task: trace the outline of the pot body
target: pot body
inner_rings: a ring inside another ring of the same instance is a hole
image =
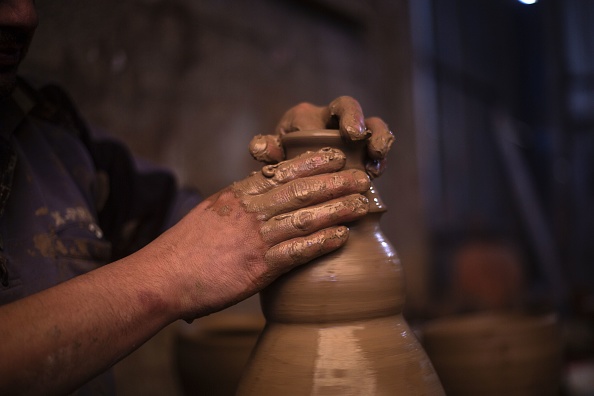
[[[379,221],[385,207],[372,187],[367,194],[370,201],[370,213],[362,219],[349,225],[350,232],[347,244],[339,250],[315,260],[281,277],[261,293],[261,305],[267,323],[252,354],[239,385],[238,395],[396,395],[443,395],[443,390],[430,361],[402,315],[404,300],[404,286],[402,268],[393,247],[381,232]],[[339,148],[347,154],[347,168],[364,169],[364,143],[346,145],[337,131],[324,131],[288,133],[283,141],[289,159],[305,151],[330,146]]]

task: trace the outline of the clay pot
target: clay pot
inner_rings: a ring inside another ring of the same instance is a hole
[[[433,395],[443,395],[442,388],[430,362],[418,341],[403,317],[404,291],[402,268],[395,251],[380,230],[379,219],[385,208],[373,187],[367,194],[371,204],[370,213],[363,219],[349,225],[350,231],[349,240],[343,248],[286,274],[261,293],[261,304],[267,324],[256,345],[238,388],[238,395]],[[339,148],[347,154],[347,168],[363,169],[364,143],[347,144],[342,140],[338,131],[321,130],[286,134],[282,141],[289,159],[305,151],[331,146]]]
[[[492,395],[521,396],[559,395],[561,372],[561,342],[556,320],[554,316],[532,316],[510,313],[483,313],[457,317],[442,318],[427,324],[423,333],[423,342],[426,350],[432,361],[447,394],[451,396],[465,395],[480,396]]]
[[[230,396],[235,394],[238,383],[251,352],[264,325],[263,319],[260,315],[247,314],[227,313],[223,311],[195,322],[178,333],[174,342],[175,363],[184,394],[189,395]]]

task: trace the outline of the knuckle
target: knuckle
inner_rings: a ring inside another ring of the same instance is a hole
[[[296,115],[298,114],[307,113],[311,111],[317,107],[312,104],[307,102],[302,102],[293,107],[293,111]]]
[[[355,102],[355,101],[351,96],[345,95],[343,95],[336,98],[332,101],[332,104],[337,105],[343,105],[344,103]]]
[[[367,117],[365,121],[368,126],[372,128],[376,128],[380,127],[386,129],[387,129],[387,125],[385,123],[381,118],[374,116],[370,117]]]
[[[355,190],[360,192],[365,191],[370,187],[370,180],[366,173],[360,170],[350,170],[342,172],[335,174],[331,177],[331,182],[332,187],[338,190]]]
[[[310,151],[303,154],[295,158],[295,159],[283,161],[276,164],[271,173],[272,177],[279,182],[285,182],[293,179],[300,174],[301,169],[303,166],[301,163],[303,157],[307,157],[307,155],[311,155]],[[305,164],[308,164],[307,160],[305,160]]]
[[[291,198],[298,203],[306,203],[310,201],[317,191],[324,187],[322,187],[319,182],[307,181],[301,180],[297,180],[289,186],[289,194]]]
[[[294,264],[307,261],[319,255],[323,247],[324,237],[319,235],[310,235],[310,236],[293,240],[289,244],[287,248],[287,253]]]
[[[333,175],[331,179],[332,186],[338,188],[344,187],[350,185],[350,178],[346,177],[346,175],[338,174],[337,175]]]
[[[358,103],[354,98],[348,95],[343,95],[336,99],[342,103]]]
[[[341,110],[347,107],[356,106],[358,106],[358,102],[352,97],[347,95],[342,95],[344,96],[340,96],[335,99],[330,103],[329,108],[330,108],[332,113],[335,114]]]
[[[294,214],[291,218],[291,225],[295,228],[299,230],[306,231],[310,228],[314,220],[314,216],[312,212],[308,210],[302,210]]]
[[[233,183],[230,188],[230,189],[236,196],[253,195],[259,194],[263,192],[267,191],[272,188],[276,185],[275,181],[267,178],[260,172],[256,172],[241,181]]]

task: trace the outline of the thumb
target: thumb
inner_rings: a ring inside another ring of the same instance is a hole
[[[268,163],[276,163],[284,160],[285,154],[280,139],[279,135],[256,135],[251,141],[249,145],[249,149],[252,156],[258,161]]]

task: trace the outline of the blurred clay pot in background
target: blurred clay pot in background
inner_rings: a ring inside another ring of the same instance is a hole
[[[542,396],[559,394],[562,370],[561,363],[561,339],[557,321],[555,315],[533,316],[511,313],[481,313],[463,316],[441,318],[427,324],[423,333],[423,344],[439,376],[446,393],[450,396],[484,396],[488,395],[497,396]]]

